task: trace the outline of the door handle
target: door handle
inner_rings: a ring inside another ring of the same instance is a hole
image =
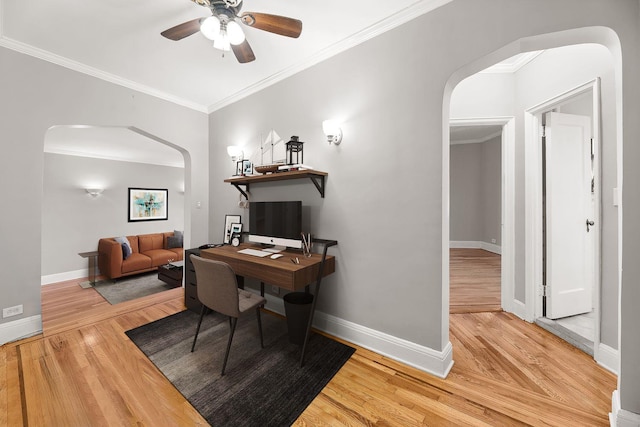
[[[591,231],[590,230],[590,226],[594,226],[595,222],[591,220],[591,222],[589,219],[586,220],[586,224],[587,232]]]

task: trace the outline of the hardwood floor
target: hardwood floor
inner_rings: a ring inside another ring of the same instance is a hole
[[[447,379],[440,379],[357,346],[357,351],[294,424],[301,426],[344,425],[514,426],[521,425],[574,426],[607,426],[611,394],[616,386],[615,376],[597,366],[591,358],[540,328],[503,312],[451,314],[451,340],[454,347],[454,366]],[[0,426],[113,426],[117,425],[174,426],[208,425],[183,397],[125,335],[125,331],[184,309],[182,289],[178,288],[130,302],[112,306],[102,300],[93,289],[82,289],[73,281],[42,287],[44,334],[0,347]]]
[[[466,313],[496,311],[501,311],[501,256],[482,249],[473,249],[451,248],[450,253],[450,313]]]

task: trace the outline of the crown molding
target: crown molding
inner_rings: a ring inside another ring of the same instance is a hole
[[[251,85],[240,91],[220,101],[209,106],[208,112],[211,113],[236,102],[274,84],[347,50],[420,16],[436,9],[451,2],[453,0],[419,0],[419,1],[347,38],[330,46],[311,56],[287,68]]]
[[[201,112],[207,113],[207,107],[172,95],[171,95],[148,86],[137,83],[86,65],[18,41],[2,35],[0,37],[0,46],[55,64],[121,86],[158,98]],[[2,24],[0,21],[0,35],[2,30]]]
[[[535,51],[527,52],[517,55],[517,59],[515,61],[511,62],[504,61],[496,64],[481,71],[478,73],[515,73],[542,53],[543,53],[543,49],[539,51]]]

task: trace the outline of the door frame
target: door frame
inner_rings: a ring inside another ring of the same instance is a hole
[[[597,78],[558,95],[526,110],[524,115],[525,133],[525,200],[525,268],[526,320],[533,322],[537,318],[542,316],[542,278],[543,264],[542,247],[543,243],[542,234],[543,227],[542,210],[542,155],[540,142],[542,135],[542,114],[569,102],[577,96],[591,92],[593,106],[592,119],[595,160],[594,176],[596,184],[594,221],[598,224],[594,247],[594,334],[594,359],[598,360],[598,349],[600,342],[600,321],[601,309],[600,305],[601,273],[601,242],[602,238],[601,215],[601,114],[600,79]]]
[[[498,125],[502,126],[501,141],[501,273],[501,305],[503,310],[514,313],[517,308],[514,296],[515,278],[515,117],[509,116],[505,117],[463,118],[451,118],[448,126],[467,126]],[[446,306],[447,313],[450,307]]]

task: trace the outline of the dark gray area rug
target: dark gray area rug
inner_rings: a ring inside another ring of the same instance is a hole
[[[239,319],[230,352],[225,375],[220,376],[229,330],[228,318],[216,313],[207,314],[203,321],[194,353],[190,353],[199,315],[187,310],[126,332],[130,338],[212,426],[290,426],[356,350],[314,332],[309,339],[304,367],[299,367],[301,346],[289,343],[286,320],[266,313],[262,314],[264,348],[260,348],[257,320],[254,313],[248,313]]]
[[[116,280],[117,281],[106,280],[98,282],[94,285],[94,289],[104,297],[107,301],[113,305],[126,301],[132,300],[167,290],[172,289],[173,287],[158,279],[158,272],[144,274]]]

